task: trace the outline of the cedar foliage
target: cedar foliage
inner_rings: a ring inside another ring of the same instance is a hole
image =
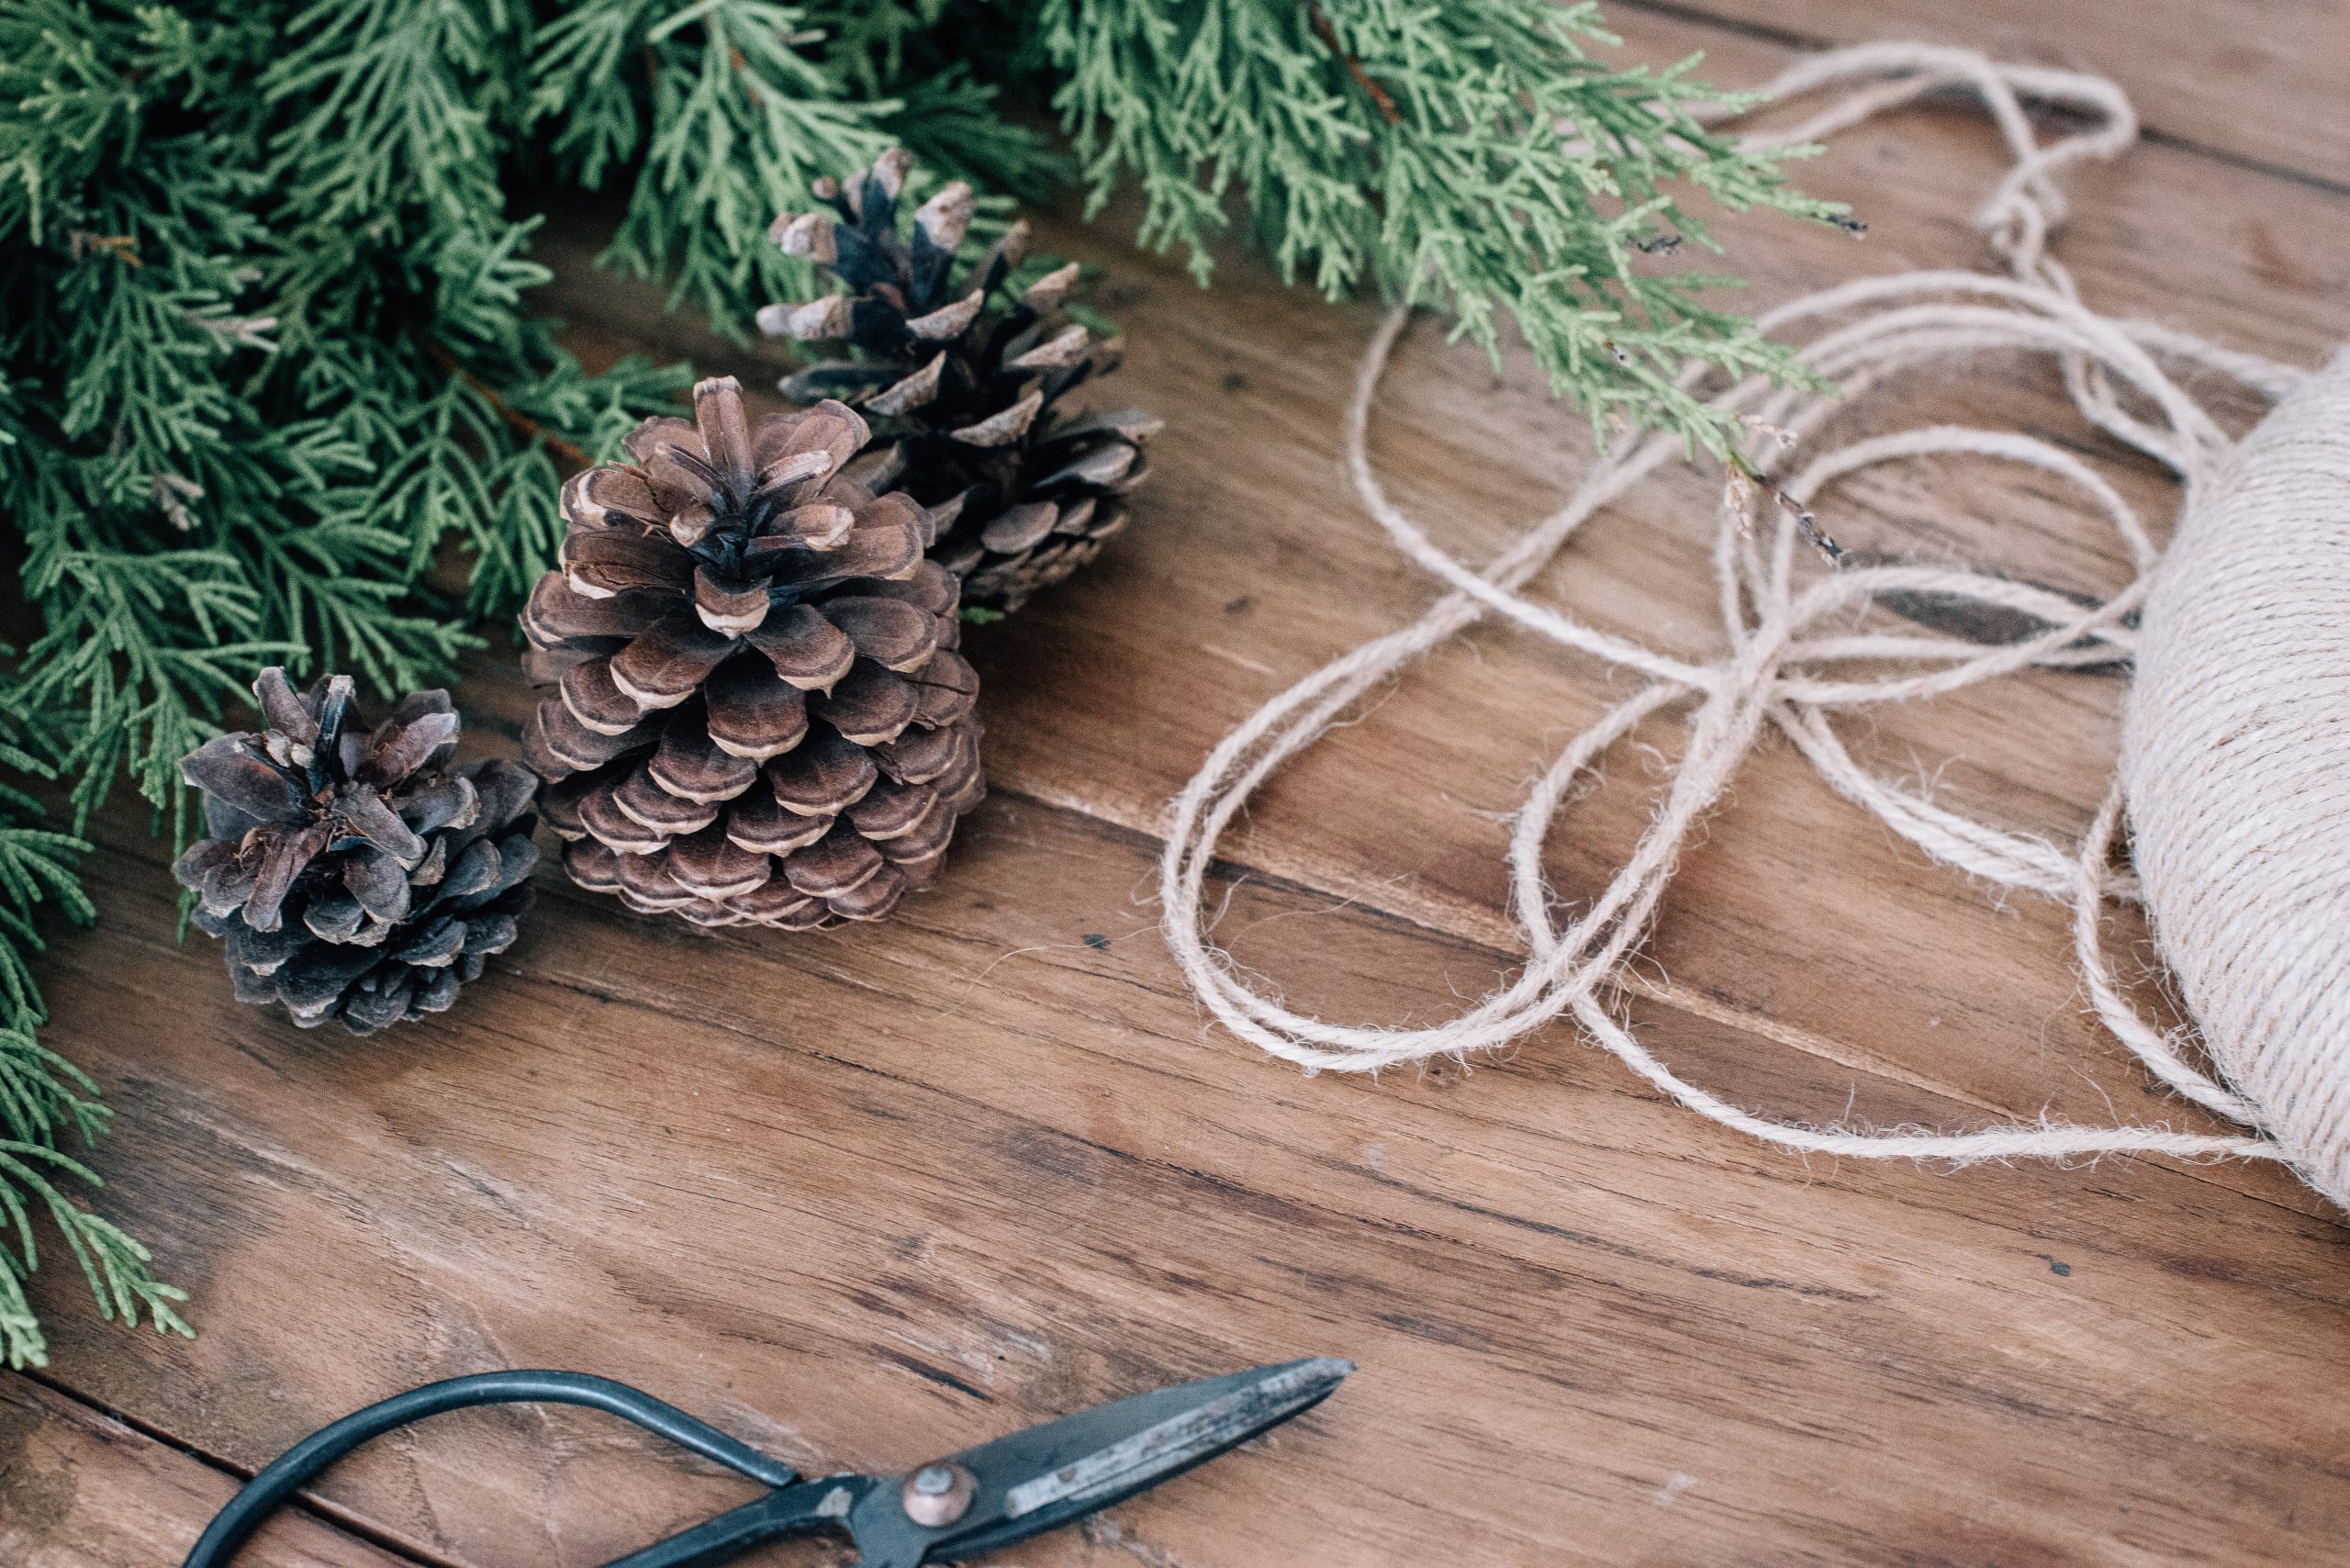
[[[1038,24],[1058,80],[1053,97],[1082,161],[1093,212],[1131,174],[1146,201],[1138,242],[1161,250],[1181,243],[1203,283],[1213,270],[1207,247],[1237,197],[1250,236],[1292,283],[1304,276],[1334,297],[1371,284],[1388,298],[1436,308],[1498,359],[1502,321],[1512,321],[1559,394],[1587,411],[1604,441],[1630,426],[1667,429],[1726,461],[1744,436],[1735,419],[1673,384],[1685,362],[1785,379],[1799,374],[1789,353],[1699,297],[1738,279],[1645,264],[1687,247],[1719,250],[1702,218],[1678,198],[1697,192],[1729,211],[1762,207],[1819,221],[1839,221],[1846,208],[1801,196],[1779,170],[1788,151],[1750,151],[1704,129],[1690,107],[1759,102],[1694,80],[1695,57],[1662,70],[1599,62],[1588,47],[1619,43],[1600,26],[1597,5],[1504,0],[1037,0]]]
[[[1143,244],[1188,246],[1204,281],[1207,244],[1234,210],[1286,275],[1435,305],[1489,347],[1512,319],[1564,395],[1597,418],[1669,428],[1719,455],[1735,433],[1669,384],[1682,358],[1785,376],[1793,362],[1697,296],[1711,281],[1643,265],[1641,252],[1710,241],[1675,192],[1824,218],[1762,157],[1706,136],[1684,107],[1715,95],[1686,76],[1598,62],[1593,10],[1518,0],[17,0],[0,10],[0,503],[16,553],[25,640],[0,666],[0,1354],[38,1364],[45,1341],[23,1291],[45,1212],[112,1315],[182,1328],[142,1248],[72,1195],[96,1178],[66,1149],[106,1126],[90,1081],[35,1039],[44,1013],[28,965],[42,914],[87,920],[73,831],[126,775],[184,838],[189,817],[174,762],[218,731],[260,665],[351,669],[381,692],[436,684],[481,625],[510,615],[556,544],[559,473],[610,454],[643,414],[673,406],[690,373],[630,359],[592,375],[531,312],[532,208],[604,190],[623,212],[603,265],[666,283],[674,299],[738,333],[759,303],[815,293],[819,280],[763,241],[768,219],[804,200],[811,178],[863,166],[892,144],[982,191],[983,213],[1077,181],[1095,206],[1129,181],[1143,193]]]

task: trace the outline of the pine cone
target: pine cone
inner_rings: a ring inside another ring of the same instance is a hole
[[[444,690],[405,696],[383,723],[369,732],[353,703],[352,678],[332,675],[297,695],[274,666],[254,682],[266,729],[220,735],[181,760],[182,777],[201,791],[209,836],[178,858],[173,875],[200,898],[194,924],[222,940],[239,1001],[283,1003],[304,1028],[335,1018],[357,1035],[447,1008],[492,956],[513,943],[538,853],[532,838],[534,781],[523,768],[501,760],[448,770],[460,723]]]
[[[578,885],[704,924],[762,924],[799,929],[880,917],[934,878],[957,819],[981,799],[975,672],[959,655],[957,580],[923,554],[933,534],[927,512],[901,492],[878,497],[841,471],[869,437],[866,421],[836,401],[748,424],[738,385],[730,376],[695,387],[695,420],[650,419],[626,441],[633,463],[588,469],[565,486],[563,567],[540,581],[522,617],[532,679],[558,682],[525,729],[525,756],[552,786],[543,809],[567,845],[564,864]]]
[[[784,252],[808,259],[845,284],[850,292],[796,307],[771,304],[757,316],[768,334],[850,346],[858,357],[820,364],[779,384],[794,402],[840,397],[875,421],[876,438],[855,475],[874,488],[901,487],[939,519],[932,555],[962,580],[964,602],[1006,611],[1091,561],[1127,521],[1126,498],[1147,473],[1139,447],[1161,424],[1136,409],[1089,416],[1068,397],[1085,381],[1116,368],[1118,344],[1097,342],[1058,310],[1079,282],[1075,263],[1046,274],[1014,296],[1004,286],[1027,245],[1027,224],[1019,222],[958,277],[953,261],[974,212],[971,189],[960,181],[946,186],[913,213],[911,238],[900,237],[897,201],[912,160],[899,150],[845,185],[819,180],[814,193],[834,210],[782,216],[769,234]]]

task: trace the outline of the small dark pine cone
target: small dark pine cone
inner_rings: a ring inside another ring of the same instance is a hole
[[[710,926],[750,923],[800,929],[878,918],[936,876],[958,817],[981,799],[976,673],[959,655],[957,580],[923,554],[932,536],[929,514],[902,492],[878,496],[841,471],[868,440],[867,422],[837,401],[749,424],[737,383],[729,376],[695,387],[695,420],[650,419],[626,440],[632,463],[590,468],[565,486],[563,566],[539,582],[522,616],[528,676],[558,689],[542,700],[524,734],[525,756],[551,785],[543,809],[567,844],[564,865],[579,886]]]
[[[239,1001],[283,1003],[304,1028],[335,1019],[358,1035],[450,1007],[463,984],[479,977],[488,957],[509,946],[531,895],[534,781],[525,769],[505,760],[448,769],[460,725],[445,690],[409,694],[371,732],[356,711],[351,677],[330,676],[297,694],[274,666],[254,682],[265,730],[220,735],[181,760],[182,776],[201,792],[208,835],[178,859],[173,875],[199,897],[194,924],[222,941]]]
[[[1005,284],[1027,245],[1027,224],[1019,221],[977,262],[958,272],[953,261],[973,215],[972,191],[960,181],[947,185],[913,212],[909,237],[899,234],[898,198],[912,159],[900,150],[845,183],[818,181],[814,194],[833,209],[780,217],[769,236],[785,252],[808,259],[845,284],[849,292],[798,306],[768,305],[757,316],[764,331],[808,342],[846,344],[856,354],[785,378],[780,389],[797,403],[834,397],[854,405],[874,424],[871,446],[853,473],[874,488],[901,487],[939,518],[932,555],[962,580],[964,603],[1007,612],[1091,560],[1127,521],[1126,498],[1147,472],[1140,447],[1161,422],[1134,409],[1089,415],[1070,395],[1085,382],[1116,368],[1120,345],[1098,342],[1059,310],[1079,282],[1076,263],[1058,268],[1013,295]]]

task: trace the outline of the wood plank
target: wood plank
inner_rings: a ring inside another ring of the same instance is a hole
[[[2350,69],[2350,11],[2330,0],[2269,0],[2252,7],[2234,0],[2167,0],[2152,6],[2127,0],[2073,0],[2056,6],[2025,0],[1981,0],[1956,6],[1928,0],[1675,0],[1658,9],[1675,18],[1719,20],[1747,27],[1785,42],[1819,46],[1909,39],[1974,48],[1999,60],[2088,72],[2111,77],[2130,95],[2143,119],[2154,132],[2341,185],[2350,185],[2350,123],[2342,113],[2344,73]],[[1639,35],[1645,0],[1616,0],[1607,12],[1618,33]]]
[[[211,1517],[236,1490],[239,1481],[20,1374],[0,1372],[0,1561],[14,1568],[155,1568],[182,1560]],[[308,1514],[289,1511],[270,1521],[237,1558],[243,1568],[391,1568],[404,1562]]]
[[[193,1450],[250,1468],[323,1420],[404,1385],[493,1365],[565,1363],[636,1381],[802,1464],[882,1468],[1162,1381],[1307,1350],[1354,1354],[1365,1369],[1329,1406],[1265,1442],[1018,1556],[1049,1563],[2304,1562],[2350,1529],[2350,1413],[2310,1393],[2342,1382],[2344,1230],[2280,1173],[2114,1161],[2084,1171],[1806,1168],[1661,1103],[1560,1030],[1478,1070],[1308,1081],[1204,1025],[1152,930],[1150,829],[1200,756],[1268,693],[1429,599],[1345,497],[1334,464],[1337,401],[1373,315],[1282,292],[1237,257],[1204,300],[1176,269],[1062,220],[1062,248],[1100,260],[1135,350],[1126,392],[1171,416],[1140,524],[1095,572],[981,637],[996,798],[974,819],[945,883],[884,928],[794,940],[643,923],[555,885],[522,943],[452,1014],[360,1045],[234,1008],[206,946],[174,946],[164,857],[129,810],[108,817],[91,874],[108,923],[58,946],[53,1041],[95,1071],[125,1114],[100,1159],[113,1211],[157,1242],[205,1330],[193,1345],[106,1328],[60,1270],[36,1294],[74,1385]],[[1654,943],[1664,998],[1633,1004],[1644,1041],[1705,1083],[1781,1114],[1953,1124],[2004,1114],[2175,1115],[2079,1018],[2057,922],[2027,902],[2007,911],[1886,845],[1781,752],[1758,756],[1688,867]],[[1508,968],[1494,812],[1611,684],[1504,633],[1481,630],[1259,802],[1220,933],[1299,1003],[1348,1017],[1440,1017]],[[2080,219],[2065,247],[2089,297],[2305,362],[2350,329],[2350,206],[2322,191],[2156,147],[2076,183]],[[587,1414],[452,1417],[354,1461],[326,1495],[385,1538],[454,1563],[593,1562],[744,1494]],[[1517,361],[1500,375],[1420,333],[1382,402],[1381,460],[1472,558],[1570,479],[1583,451]],[[1759,303],[1854,272],[1975,259],[1961,218],[1997,165],[1979,127],[1933,111],[1854,136],[1807,176],[1877,225],[1868,246],[1775,228],[1736,230]],[[1867,755],[1942,771],[1951,795],[2052,833],[2077,827],[2110,745],[2111,684],[2073,677],[1874,719]],[[1839,494],[1836,528],[1861,542],[2017,562],[2051,582],[2109,582],[2115,564],[2062,498],[1942,466]],[[1609,624],[1693,649],[1709,640],[1699,540],[1714,479],[1691,473],[1637,498],[1550,576],[1549,591]],[[579,265],[592,235],[554,239],[559,301],[589,353],[695,344],[692,330]],[[1641,822],[1643,771],[1628,753],[1555,847],[1561,889],[1587,895]],[[1760,80],[1785,51],[1717,28],[1627,12],[1616,19],[1645,56],[1707,43],[1720,80]],[[2066,429],[2036,372],[1930,394],[1941,415]],[[490,660],[460,694],[477,744],[509,747],[527,696]]]
[[[58,1274],[40,1282],[62,1365],[97,1398],[232,1464],[257,1463],[320,1421],[406,1383],[502,1364],[568,1364],[638,1382],[802,1464],[885,1467],[1158,1382],[1297,1352],[1350,1353],[1365,1369],[1330,1405],[1266,1443],[1116,1510],[1103,1528],[1023,1550],[1023,1563],[1831,1562],[2305,1560],[2350,1525],[2350,1409],[2289,1394],[2343,1376],[2344,1231],[2153,1163],[2069,1172],[1804,1170],[1639,1093],[1590,1053],[1539,1049],[1473,1072],[1308,1082],[1202,1026],[1137,903],[1153,846],[1078,814],[1006,797],[981,808],[952,878],[884,927],[792,941],[643,922],[555,888],[519,946],[450,1014],[361,1044],[233,1007],[204,946],[175,947],[163,853],[123,813],[91,869],[107,924],[59,944],[55,1040],[95,1070],[125,1114],[102,1158],[115,1210],[163,1245],[161,1267],[193,1288],[204,1333],[191,1345],[102,1327]],[[588,1417],[451,1417],[337,1473],[325,1495],[387,1537],[459,1562],[592,1562],[736,1495]],[[1253,883],[1225,917],[1243,961],[1322,977],[1323,993],[1382,1011],[1431,1011],[1490,979],[1500,957],[1310,893]],[[1843,1108],[1807,1058],[1667,1009],[1642,1011],[1645,1038],[1742,1092],[1819,1115]],[[1867,1112],[1938,1119],[1960,1108],[1895,1083],[1860,1086]]]
[[[1337,406],[1375,313],[1281,291],[1241,255],[1205,300],[1174,262],[1136,255],[1113,216],[1094,230],[1061,222],[1051,241],[1098,263],[1133,349],[1120,394],[1169,416],[1135,528],[1096,569],[970,643],[987,686],[990,771],[1000,786],[1149,832],[1207,750],[1265,698],[1358,641],[1405,622],[1433,597],[1358,509],[1337,469]],[[2082,1014],[2062,911],[2033,899],[1998,900],[1935,868],[1832,795],[1786,747],[1765,745],[1684,866],[1651,945],[1649,976],[1673,1003],[2002,1115],[2105,1120],[2141,1081],[2125,1056]],[[1501,865],[1507,813],[1553,746],[1628,689],[1608,674],[1501,628],[1483,628],[1409,675],[1366,722],[1308,755],[1262,795],[1225,851],[1239,862],[1495,946],[1513,943]],[[2350,201],[2175,148],[2149,146],[2075,180],[2076,220],[2060,246],[2088,299],[2307,364],[2350,332]],[[1481,356],[1426,330],[1409,342],[1382,397],[1374,444],[1399,493],[1470,559],[1550,504],[1589,451],[1521,359],[1491,375]],[[2039,676],[1847,723],[1864,762],[1937,783],[1947,802],[2058,838],[2078,833],[2101,793],[2118,722],[2119,687],[2108,678]],[[1875,226],[1867,244],[1779,223],[1734,223],[1731,264],[1753,276],[1757,306],[1854,274],[1982,260],[1965,218],[2005,165],[1988,129],[1956,111],[1925,110],[1856,131],[1805,173],[1812,189],[1852,200]],[[2121,580],[2121,558],[2066,498],[2005,473],[1940,462],[1833,491],[1826,508],[1848,543],[2000,565],[2055,585],[2094,588]],[[1600,624],[1690,653],[1718,647],[1705,554],[1718,474],[1664,476],[1595,526],[1543,580],[1546,592]],[[591,355],[644,343],[715,365],[779,365],[771,350],[716,347],[660,310],[658,291],[621,286],[585,268],[594,241],[576,230],[554,237],[554,304]],[[1550,861],[1562,897],[1589,898],[1646,824],[1651,794],[1628,746],[1605,789],[1567,815]],[[1974,381],[1928,383],[1897,414],[2079,436],[2040,365]],[[1703,44],[1719,80],[1765,80],[1789,51],[1716,29],[1637,13],[1621,19],[1634,53],[1666,59]],[[2139,463],[2110,465],[2126,494],[2165,521],[2177,493]],[[1661,716],[1639,738],[1671,755],[1680,719]]]

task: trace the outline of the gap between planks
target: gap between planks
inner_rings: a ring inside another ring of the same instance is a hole
[[[162,918],[164,896],[153,879],[161,849],[117,812],[108,826],[132,838],[134,853],[122,856],[109,844],[106,858],[115,859],[115,873],[108,877],[118,895],[134,880],[146,890],[139,901],[145,910],[140,924],[150,934],[142,942],[159,953],[172,954],[168,921]],[[1326,1220],[1335,1217],[1352,1226],[1370,1226],[1391,1237],[1427,1237],[1430,1234],[1409,1222],[1409,1216],[1399,1214],[1361,1213],[1320,1203],[1313,1205]],[[1152,1155],[1138,1155],[1130,1148],[1105,1145],[1084,1137],[1081,1129],[1061,1122],[1031,1122],[1033,1126],[1053,1127],[1057,1137],[1112,1158],[1134,1160],[1171,1172],[1186,1170],[1185,1163]],[[1478,1257],[1513,1259],[1511,1248],[1494,1245],[1494,1238],[1448,1231],[1446,1238],[1468,1249],[1458,1255],[1464,1263]],[[1075,813],[1048,812],[1090,835],[1108,841],[1137,839],[1129,831]],[[1204,1177],[1219,1188],[1237,1193],[1273,1194],[1276,1190],[1253,1182],[1235,1182],[1236,1168],[1227,1160],[1224,1174]],[[607,905],[580,894],[559,894],[564,920],[588,918]],[[687,1020],[699,1027],[722,1029],[741,1035],[721,1010],[686,1009]],[[518,977],[532,984],[574,985],[574,979],[532,966],[533,972]],[[876,1063],[841,1061],[835,1055],[800,1045],[793,1049],[834,1064],[873,1072]],[[657,1005],[659,999],[624,989],[611,999],[633,1005]],[[1746,1285],[1769,1285],[1774,1282],[1699,1271],[1703,1278]],[[1528,1221],[1482,1207],[1469,1207],[1465,1212],[1481,1213],[1516,1226]],[[1581,1242],[1585,1238],[1559,1226],[1544,1226],[1541,1233]],[[1688,1260],[1659,1257],[1649,1261],[1678,1270],[1688,1270]],[[1526,1269],[1550,1272],[1557,1264],[1518,1258]],[[952,1097],[962,1092],[946,1083],[929,1085],[929,1092]],[[210,970],[210,956],[199,950],[185,960]],[[1591,1084],[1595,1092],[1621,1092],[1615,1084]],[[1463,1207],[1453,1193],[1429,1193],[1457,1207]],[[1611,1239],[1603,1236],[1588,1238],[1617,1251]],[[1135,1066],[1158,1070],[1159,1065],[1137,1059]],[[1281,1202],[1297,1204],[1297,1193],[1292,1193]],[[828,980],[849,978],[836,975],[821,977]],[[1243,1203],[1238,1208],[1252,1209],[1258,1205]],[[1016,1114],[1009,1107],[1002,1107],[1004,1115]],[[1405,1191],[1425,1192],[1404,1183]]]
[[[1993,15],[1983,17],[1994,37],[1964,39],[1942,35],[1941,18],[1925,27],[1908,25],[1902,17],[1878,16],[1883,6],[1847,6],[1858,13],[1852,36],[1841,38],[1785,21],[1785,11],[1774,11],[1766,17],[1715,9],[1703,0],[1609,0],[1609,13],[1645,15],[1784,49],[1813,53],[1875,39],[1918,39],[1972,49],[1991,58],[2064,66],[2113,77],[2124,86],[2141,118],[2141,140],[2201,156],[2232,168],[2276,177],[2331,194],[2350,196],[2350,180],[2177,129],[2167,120],[2156,81],[2131,82],[2125,61],[2082,53],[2034,28],[2014,26]],[[2287,84],[2283,115],[2273,115],[2291,129],[2294,107],[2331,110],[2331,100],[2305,106],[2293,101],[2294,84]],[[2046,14],[2056,18],[2079,20],[2078,15],[2060,6]],[[1948,13],[1964,18],[1953,31],[1966,31],[1967,11]],[[1733,82],[1720,84],[1742,88],[1754,84]]]
[[[252,1479],[252,1471],[185,1441],[135,1414],[72,1386],[48,1369],[18,1368],[0,1375],[15,1377],[88,1417],[120,1427],[143,1442],[241,1486]],[[353,1543],[421,1568],[468,1568],[463,1563],[389,1537],[349,1511],[302,1490],[273,1512],[263,1529],[283,1529],[283,1522],[297,1519],[350,1537]],[[192,1542],[215,1515],[209,1512],[188,1519]],[[239,1556],[261,1556],[258,1541],[241,1551]]]
[[[1639,981],[1640,993],[1661,1005],[1707,1021],[1743,1029],[1854,1071],[1922,1089],[1962,1104],[1997,1110],[1979,1098],[1878,1063],[1853,1060],[1835,1042],[1719,1003],[1681,986]],[[1218,878],[1251,877],[1259,886],[1335,902],[1468,946],[1503,964],[1523,961],[1489,939],[1447,928],[1438,909],[1423,913],[1326,888],[1246,862],[1219,860],[1213,870]],[[1002,788],[997,791],[1006,799],[1083,817],[1107,832],[1156,845],[1157,835],[1125,820],[1112,804],[1053,799],[1043,793]],[[1702,8],[1641,0],[1616,0],[1623,9],[1682,17],[1727,33],[1800,45],[1820,41],[1707,13]],[[2252,168],[2331,193],[2346,189],[2316,174],[2274,165],[2167,133],[2151,133],[2149,139],[2234,167]],[[43,1375],[31,1380],[82,1406],[107,1416],[144,1436],[230,1475],[241,1475],[238,1467],[206,1454]],[[329,1505],[321,1506],[305,1496],[310,1512],[409,1561],[442,1568],[454,1568],[452,1561],[388,1540]],[[162,860],[153,841],[141,835],[133,846],[117,839],[112,847],[152,863]],[[2240,1195],[2257,1196],[2289,1211],[2292,1206],[2269,1194],[2230,1188]],[[2173,1167],[2206,1182],[2215,1177],[2199,1166]],[[1619,1092],[1634,1092],[1639,1086],[1626,1076],[1611,1085]]]

